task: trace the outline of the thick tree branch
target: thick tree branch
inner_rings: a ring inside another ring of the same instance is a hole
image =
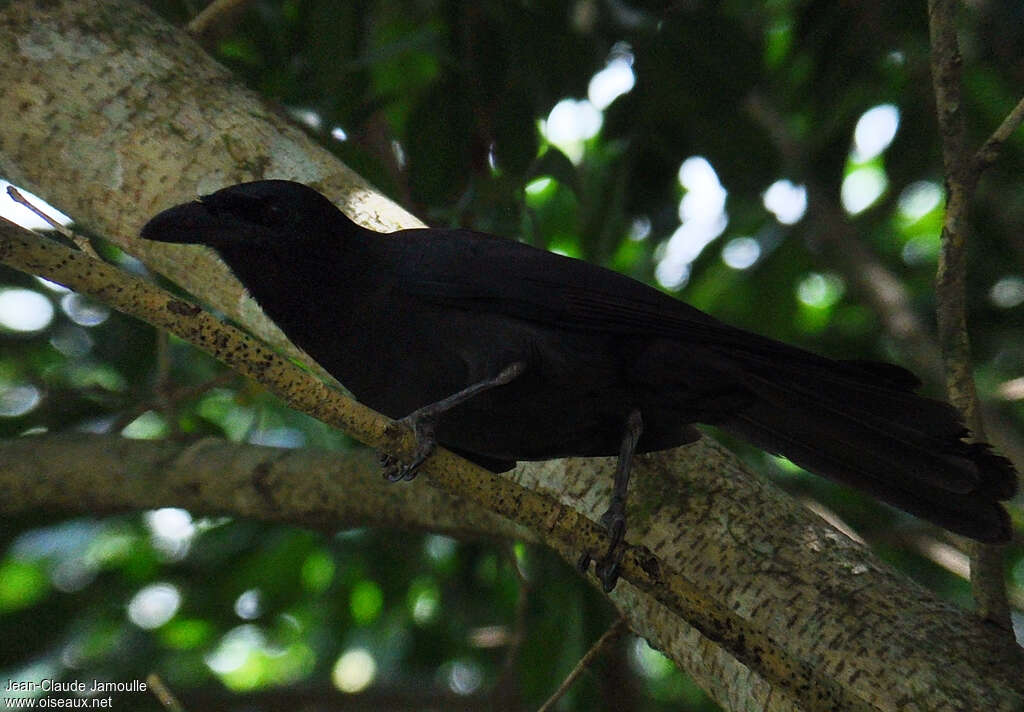
[[[1014,709],[1024,694],[1013,656],[991,644],[989,629],[967,613],[938,600],[883,565],[767,483],[752,476],[718,446],[703,441],[685,449],[638,458],[634,475],[626,578],[610,597],[637,630],[689,671],[704,688],[729,708],[797,709],[895,709],[907,698],[928,709]],[[225,184],[262,177],[285,177],[314,184],[365,224],[392,228],[415,224],[249,92],[240,89],[195,46],[133,2],[102,0],[95,2],[9,3],[0,14],[0,75],[0,110],[8,129],[0,135],[0,170],[136,253],[217,308],[255,329],[263,321],[212,255],[188,248],[143,244],[131,237],[148,216],[163,207]],[[494,477],[441,452],[427,470],[471,498],[490,496],[495,508],[526,523],[538,538],[574,560],[581,548],[601,551],[605,537],[590,520],[531,492],[543,492],[594,519],[607,504],[614,462],[605,459],[561,461],[520,466],[507,479]],[[256,376],[273,377],[280,390],[297,396],[301,408],[321,399],[329,420],[354,427],[374,445],[388,442],[386,425],[358,406],[341,406],[337,392],[321,384],[300,384],[310,373],[287,371],[274,354],[261,345],[236,355]],[[218,323],[166,295],[148,305],[165,321],[177,309],[187,330],[221,353],[229,348]],[[78,254],[62,256],[63,268],[98,274],[103,265]],[[16,230],[3,244],[26,239]]]
[[[36,509],[88,515],[176,506],[207,515],[223,515],[294,524],[331,533],[346,527],[369,526],[435,531],[456,536],[492,536],[536,540],[530,531],[475,505],[451,497],[423,482],[395,488],[381,478],[374,454],[367,449],[348,454],[304,449],[289,450],[233,443],[211,438],[190,443],[125,439],[120,437],[71,433],[0,440],[0,491],[5,492],[0,511],[5,516]]]

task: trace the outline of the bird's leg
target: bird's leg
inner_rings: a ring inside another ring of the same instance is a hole
[[[620,546],[623,541],[626,525],[625,508],[629,479],[633,457],[643,430],[643,423],[640,411],[635,409],[628,416],[616,468],[611,502],[607,511],[602,515],[600,522],[608,531],[611,540],[607,553],[595,564],[595,572],[606,592],[610,592],[615,586],[618,576],[618,568],[624,551]],[[583,572],[589,567],[590,557],[589,553],[584,553],[577,564]]]
[[[384,477],[390,481],[411,480],[416,476],[418,467],[432,454],[437,444],[434,433],[437,420],[439,416],[486,390],[509,383],[526,371],[526,362],[518,361],[512,363],[495,376],[471,385],[441,400],[418,409],[397,422],[412,429],[416,438],[417,446],[412,459],[409,463],[400,463],[390,456],[382,454],[380,460],[384,470]]]

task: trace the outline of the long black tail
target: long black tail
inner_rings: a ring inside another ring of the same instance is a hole
[[[984,543],[1006,541],[1012,533],[1009,517],[999,501],[1013,497],[1018,479],[1011,462],[992,452],[988,444],[966,442],[969,434],[956,410],[949,404],[915,395],[918,380],[908,372],[889,364],[855,361],[838,361],[826,368],[798,362],[789,368],[776,362],[770,370],[751,363],[742,368],[746,387],[755,395],[755,403],[717,425],[765,450],[784,455],[805,469],[860,489],[903,510]]]

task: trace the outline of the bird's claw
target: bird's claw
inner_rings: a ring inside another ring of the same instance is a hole
[[[418,468],[432,455],[437,445],[435,434],[437,419],[452,408],[481,392],[497,386],[504,385],[518,377],[526,369],[526,362],[518,361],[509,365],[496,376],[473,384],[437,402],[421,407],[400,420],[392,422],[391,427],[399,429],[403,426],[412,430],[416,439],[417,445],[411,461],[405,464],[397,462],[395,458],[385,454],[381,458],[381,463],[384,468],[384,477],[390,481],[411,480],[416,476]]]
[[[624,547],[619,546],[610,548],[609,552],[601,559],[596,562],[595,567],[595,574],[601,582],[604,592],[609,593],[615,588],[619,575],[620,564],[625,552]]]
[[[414,413],[397,421],[397,425],[404,426],[412,430],[416,439],[417,445],[412,458],[409,462],[404,462],[384,452],[379,455],[379,461],[383,470],[382,474],[385,479],[392,482],[413,480],[418,473],[418,469],[433,453],[437,445],[434,435],[433,421],[429,418],[419,417]]]
[[[612,506],[602,515],[600,523],[608,532],[610,539],[610,543],[605,555],[595,562],[595,574],[602,584],[605,593],[612,591],[617,583],[620,564],[625,552],[624,541],[626,522],[623,502],[613,501]],[[585,573],[589,567],[591,556],[585,551],[578,560],[577,565],[580,571]]]
[[[385,453],[380,453],[378,457],[382,470],[382,476],[387,480],[391,482],[400,481],[404,479],[410,479],[415,476],[415,471],[411,471],[411,477],[406,476],[410,474],[407,465],[396,458]]]

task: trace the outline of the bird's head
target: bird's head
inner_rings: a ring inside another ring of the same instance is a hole
[[[141,231],[141,238],[162,242],[207,245],[220,251],[286,242],[311,241],[336,234],[340,230],[359,230],[325,196],[302,184],[283,180],[265,180],[231,186],[163,211],[150,220]]]

